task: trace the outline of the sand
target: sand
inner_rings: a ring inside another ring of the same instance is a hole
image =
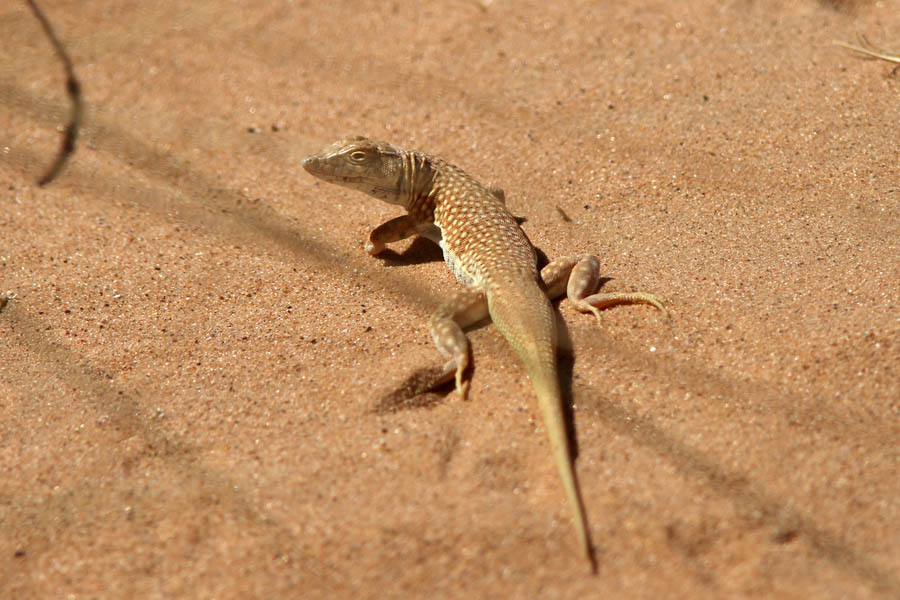
[[[831,45],[863,33],[876,43],[900,52],[900,2],[887,2],[440,2],[46,2],[42,5],[66,44],[83,88],[86,113],[76,152],[56,181],[41,188],[35,183],[53,160],[68,113],[62,66],[24,2],[5,3],[0,11],[0,293],[9,299],[0,319],[0,598],[900,598],[900,68]],[[600,256],[606,290],[643,290],[662,296],[674,315],[670,323],[650,307],[616,307],[595,318],[559,303],[565,341],[561,362],[579,448],[577,469],[598,554],[596,576],[578,556],[574,531],[527,376],[501,336],[490,324],[470,332],[475,364],[468,403],[444,389],[388,412],[378,409],[411,373],[439,362],[427,330],[427,316],[456,285],[433,244],[410,239],[379,260],[362,250],[368,232],[398,210],[357,193],[317,182],[299,167],[303,156],[351,132],[439,155],[504,190],[530,239],[549,257],[589,252]]]

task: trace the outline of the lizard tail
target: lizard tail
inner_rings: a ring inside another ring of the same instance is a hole
[[[596,573],[596,564],[588,528],[585,509],[576,478],[563,406],[556,363],[556,326],[554,312],[547,297],[535,282],[534,287],[523,285],[515,291],[511,288],[504,289],[502,294],[488,290],[488,305],[492,320],[522,360],[534,387],[554,457],[573,516],[581,550],[590,563],[592,570]]]
[[[575,473],[574,463],[569,440],[558,379],[555,366],[548,368],[543,365],[526,365],[535,390],[545,426],[547,430],[552,451],[574,520],[581,551],[590,562],[592,570],[596,573],[596,564],[588,527],[585,508]]]

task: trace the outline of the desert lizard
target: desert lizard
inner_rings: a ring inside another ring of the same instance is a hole
[[[667,311],[655,295],[644,293],[594,293],[599,283],[599,261],[591,254],[552,261],[538,273],[536,251],[507,208],[501,189],[486,187],[456,167],[436,157],[356,136],[342,139],[302,161],[305,169],[317,178],[363,192],[406,209],[407,214],[388,221],[372,231],[365,249],[373,256],[383,251],[387,244],[419,234],[440,244],[446,263],[464,287],[438,308],[430,318],[430,330],[437,348],[447,361],[442,368],[440,382],[455,378],[456,390],[465,399],[469,386],[463,375],[469,363],[469,343],[462,329],[489,316],[520,357],[533,384],[561,479],[574,517],[580,549],[594,567],[593,551],[565,424],[556,359],[557,330],[551,300],[565,293],[576,309],[599,315],[599,309],[618,303],[645,303]]]

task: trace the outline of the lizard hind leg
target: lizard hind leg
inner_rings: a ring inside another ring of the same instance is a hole
[[[659,298],[653,294],[641,292],[628,292],[594,293],[599,282],[599,263],[596,257],[588,254],[580,258],[572,270],[567,285],[567,296],[575,307],[582,312],[592,312],[599,318],[599,311],[610,306],[621,304],[649,304],[660,310],[669,318],[669,313]]]
[[[487,302],[484,291],[478,288],[466,288],[455,293],[431,315],[429,326],[436,347],[447,360],[443,367],[443,380],[449,379],[451,375],[455,377],[456,389],[463,400],[467,398],[469,382],[464,379],[464,374],[469,364],[469,344],[464,332],[464,328],[484,319],[488,316]]]
[[[552,298],[562,295],[564,290],[569,300],[576,309],[582,312],[590,312],[599,318],[602,309],[619,304],[649,304],[662,311],[669,318],[669,313],[659,298],[653,294],[641,292],[627,292],[595,293],[599,282],[599,261],[593,254],[555,260],[546,266],[541,272],[548,294]]]

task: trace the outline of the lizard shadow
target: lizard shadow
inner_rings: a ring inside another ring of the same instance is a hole
[[[418,389],[417,384],[421,379],[437,369],[432,367],[428,367],[415,371],[402,383],[394,389],[384,394],[369,413],[380,415],[390,414],[408,410],[435,407],[445,402],[454,389],[455,384],[450,381],[442,383],[425,390]]]
[[[575,358],[572,349],[573,345],[568,326],[557,307],[555,313],[557,324],[558,339],[557,352],[557,369],[560,385],[564,421],[572,459],[574,460],[579,456],[577,434],[575,426],[573,384]]]
[[[424,237],[417,237],[406,249],[399,253],[394,250],[389,248],[382,251],[376,256],[387,266],[395,267],[421,264],[440,261],[444,260],[440,246]]]
[[[566,427],[567,438],[569,442],[572,459],[576,460],[579,455],[577,433],[575,428],[574,405],[574,394],[573,390],[575,357],[573,350],[573,344],[568,326],[558,309],[558,305],[565,296],[561,296],[554,301],[558,335],[557,352],[557,367],[561,390],[562,405]],[[596,292],[601,292],[604,286],[614,278],[600,276]]]
[[[432,408],[446,401],[448,397],[455,391],[455,380],[454,373],[447,374],[443,372],[443,362],[438,360],[435,364],[413,371],[406,379],[393,389],[381,396],[371,412],[380,415],[421,408]],[[486,318],[466,328],[466,332],[476,330],[491,324],[490,318]],[[470,381],[475,371],[475,361],[471,361],[465,372],[465,378]]]
[[[573,392],[574,356],[571,350],[563,350],[557,349],[557,370],[560,383],[562,406],[567,438],[573,460],[578,457],[578,444],[574,416],[574,397]],[[557,312],[558,333],[561,347],[571,348],[571,342],[567,328],[561,316]]]

